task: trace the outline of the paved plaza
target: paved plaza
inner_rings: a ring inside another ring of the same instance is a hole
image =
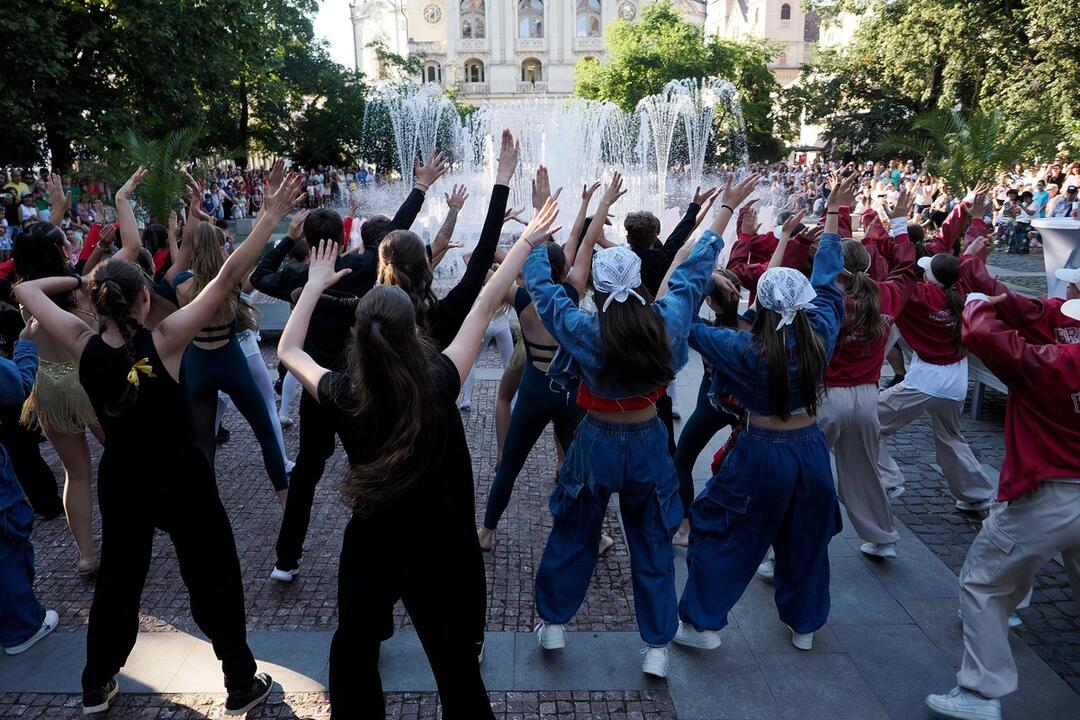
[[[809,654],[794,649],[772,603],[772,587],[755,579],[733,613],[720,650],[706,653],[673,646],[670,677],[665,682],[649,679],[640,672],[640,642],[633,619],[629,559],[615,503],[609,507],[606,530],[617,540],[614,549],[600,560],[585,603],[571,625],[566,650],[545,655],[535,647],[532,579],[550,526],[547,502],[557,462],[550,430],[531,455],[497,535],[495,551],[487,557],[489,604],[485,675],[497,718],[681,720],[815,718],[864,720],[929,718],[922,697],[951,688],[961,652],[956,575],[980,520],[957,513],[930,450],[928,423],[923,419],[887,442],[908,478],[908,492],[894,506],[901,524],[900,559],[877,563],[858,552],[859,541],[849,526],[832,541],[832,612]],[[233,439],[218,449],[218,474],[223,500],[232,521],[244,576],[251,645],[261,664],[281,684],[267,705],[252,712],[250,718],[329,717],[326,693],[328,645],[336,620],[336,568],[342,534],[348,518],[335,490],[347,464],[340,449],[329,464],[316,500],[300,577],[287,587],[269,580],[280,513],[248,427],[234,411],[225,417]],[[120,679],[122,693],[107,718],[220,718],[223,699],[220,667],[194,626],[172,548],[159,533],[143,597],[139,642]],[[38,566],[37,591],[44,604],[61,612],[60,629],[23,657],[0,657],[0,718],[81,718],[79,686],[92,584],[76,578],[74,548],[62,519],[39,523],[34,534]],[[1063,567],[1054,562],[1040,574],[1032,602],[1012,640],[1020,674],[1020,690],[1005,701],[1006,718],[1080,718],[1080,608],[1068,589]],[[389,718],[438,718],[434,681],[407,617],[399,605],[396,636],[383,646],[382,665]],[[493,351],[482,357],[471,410],[464,414],[477,483],[478,513],[482,512],[495,461],[493,402],[500,371]],[[1004,399],[990,392],[980,421],[964,416],[964,430],[978,458],[990,468],[1001,467]],[[701,372],[697,357],[679,377],[678,405],[687,418]],[[992,262],[1003,277],[1036,280],[1041,260],[1033,256],[1007,266]],[[722,436],[700,458],[695,474],[699,488],[707,478],[707,462]],[[298,427],[285,431],[290,456],[295,453]],[[685,581],[685,554],[676,553],[679,586]],[[264,356],[273,368],[273,342],[264,342]],[[59,463],[48,446],[42,446],[60,478]]]

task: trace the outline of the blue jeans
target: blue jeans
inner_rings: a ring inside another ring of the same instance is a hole
[[[538,568],[535,585],[537,611],[543,621],[562,625],[570,621],[584,600],[597,561],[602,523],[611,494],[617,491],[629,548],[636,615],[641,638],[650,646],[665,646],[677,631],[676,597],[671,539],[683,518],[677,479],[667,447],[668,439],[665,427],[657,417],[641,423],[607,423],[588,415],[581,421],[549,503],[554,524]]]
[[[781,620],[799,633],[811,633],[825,624],[830,607],[828,546],[832,536],[841,531],[842,523],[830,465],[827,441],[817,424],[797,430],[769,431],[748,424],[716,475],[693,504],[687,561],[689,576],[678,610],[682,620],[701,630],[721,630],[727,623],[727,614],[741,596],[771,544],[775,552],[775,600]]]
[[[40,629],[44,620],[45,610],[33,593],[34,567],[34,550],[30,538],[33,521],[33,510],[24,497],[0,512],[0,647],[10,647],[26,641]]]

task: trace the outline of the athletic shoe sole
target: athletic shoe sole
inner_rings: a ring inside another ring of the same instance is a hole
[[[1001,714],[993,712],[963,711],[948,708],[934,704],[929,697],[926,700],[926,704],[933,712],[942,717],[951,718],[958,720],[1001,720]]]
[[[246,705],[240,708],[232,709],[225,709],[224,715],[229,716],[236,716],[245,715],[258,705],[262,704],[273,690],[273,682],[271,681],[262,695],[251,701]]]
[[[689,635],[683,633],[681,627],[672,640],[678,644],[684,646],[704,650],[713,650],[721,647],[722,641],[720,637],[716,636],[709,636],[702,634]]]
[[[271,573],[269,578],[282,583],[291,583],[299,573],[298,569],[291,571],[283,571],[275,567]]]
[[[42,626],[35,633],[32,637],[22,643],[5,649],[5,654],[12,656],[20,654],[30,649],[38,642],[53,632],[58,625],[59,621],[58,613],[53,610],[48,610],[45,615]]]
[[[88,715],[100,713],[104,712],[108,710],[111,702],[119,692],[119,684],[116,683],[106,699],[105,702],[95,706],[83,706],[83,714]]]

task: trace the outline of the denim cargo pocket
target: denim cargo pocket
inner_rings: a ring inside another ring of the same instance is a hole
[[[552,516],[557,522],[566,523],[572,523],[576,521],[579,515],[579,505],[577,501],[584,484],[570,468],[569,463],[565,463],[560,471],[559,478],[550,498],[549,505]]]
[[[650,541],[654,546],[659,547],[670,544],[672,539],[683,519],[683,506],[678,492],[679,488],[677,476],[673,475],[667,482],[657,488],[649,500],[646,516],[647,522],[646,530]]]
[[[750,498],[735,492],[722,483],[713,483],[691,507],[691,517],[692,537],[710,541],[719,541],[730,535],[742,518],[746,515]]]

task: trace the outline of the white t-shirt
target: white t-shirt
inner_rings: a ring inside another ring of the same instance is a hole
[[[967,394],[968,372],[968,361],[966,357],[955,363],[948,365],[933,365],[922,360],[914,351],[904,381],[904,385],[930,396],[958,401],[963,401]]]
[[[38,211],[36,207],[30,206],[20,205],[20,217],[22,222],[25,223],[38,219]]]

